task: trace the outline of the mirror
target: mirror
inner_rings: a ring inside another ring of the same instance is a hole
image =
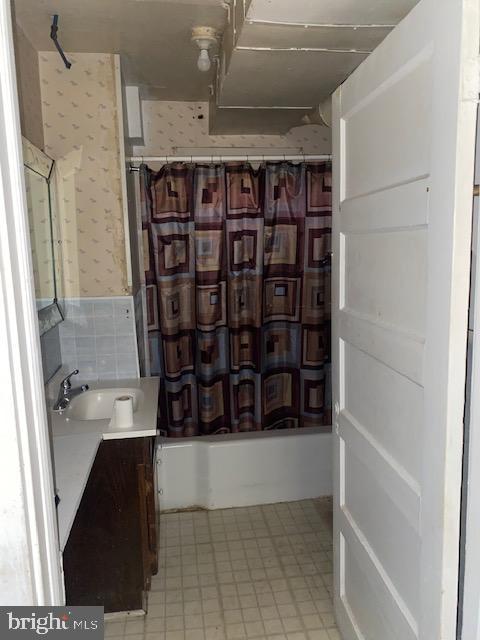
[[[61,281],[62,283],[60,249],[55,208],[54,169],[54,161],[24,138],[23,143],[23,149],[26,195],[31,246],[34,284],[40,331],[40,336],[63,320],[63,315],[60,303],[62,296]]]

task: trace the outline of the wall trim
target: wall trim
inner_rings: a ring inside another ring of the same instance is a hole
[[[2,428],[0,436],[0,466],[3,480],[0,484],[0,498],[2,510],[2,526],[0,530],[0,547],[8,562],[3,562],[0,583],[0,602],[11,605],[61,605],[64,601],[63,580],[56,519],[52,465],[43,381],[38,324],[33,285],[33,275],[24,180],[17,85],[16,81],[10,0],[0,0],[0,334],[4,337],[0,342],[0,383],[2,391]]]

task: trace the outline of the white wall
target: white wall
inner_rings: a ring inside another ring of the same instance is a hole
[[[0,289],[0,393],[2,412],[2,427],[0,431],[0,605],[62,605],[63,591],[55,514],[54,491],[43,387],[37,317],[33,286],[33,271],[30,252],[26,202],[23,175],[20,127],[11,25],[10,1],[0,3],[0,176]]]

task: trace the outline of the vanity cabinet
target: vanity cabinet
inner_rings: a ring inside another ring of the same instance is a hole
[[[155,499],[154,449],[155,439],[150,437],[107,440],[101,442],[78,510],[63,555],[67,605],[103,605],[106,612],[138,610],[144,608],[144,593],[150,589],[151,576],[157,572],[157,531]]]

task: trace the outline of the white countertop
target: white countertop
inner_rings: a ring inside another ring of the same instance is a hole
[[[69,418],[69,409],[61,413],[50,412],[52,427],[56,490],[61,500],[57,508],[60,543],[60,549],[64,549],[90,473],[101,440],[147,437],[156,437],[159,378],[139,378],[141,379],[115,380],[90,384],[90,389],[135,388],[143,391],[142,400],[134,414],[134,423],[132,427],[121,429],[109,427],[110,420],[81,420]]]

